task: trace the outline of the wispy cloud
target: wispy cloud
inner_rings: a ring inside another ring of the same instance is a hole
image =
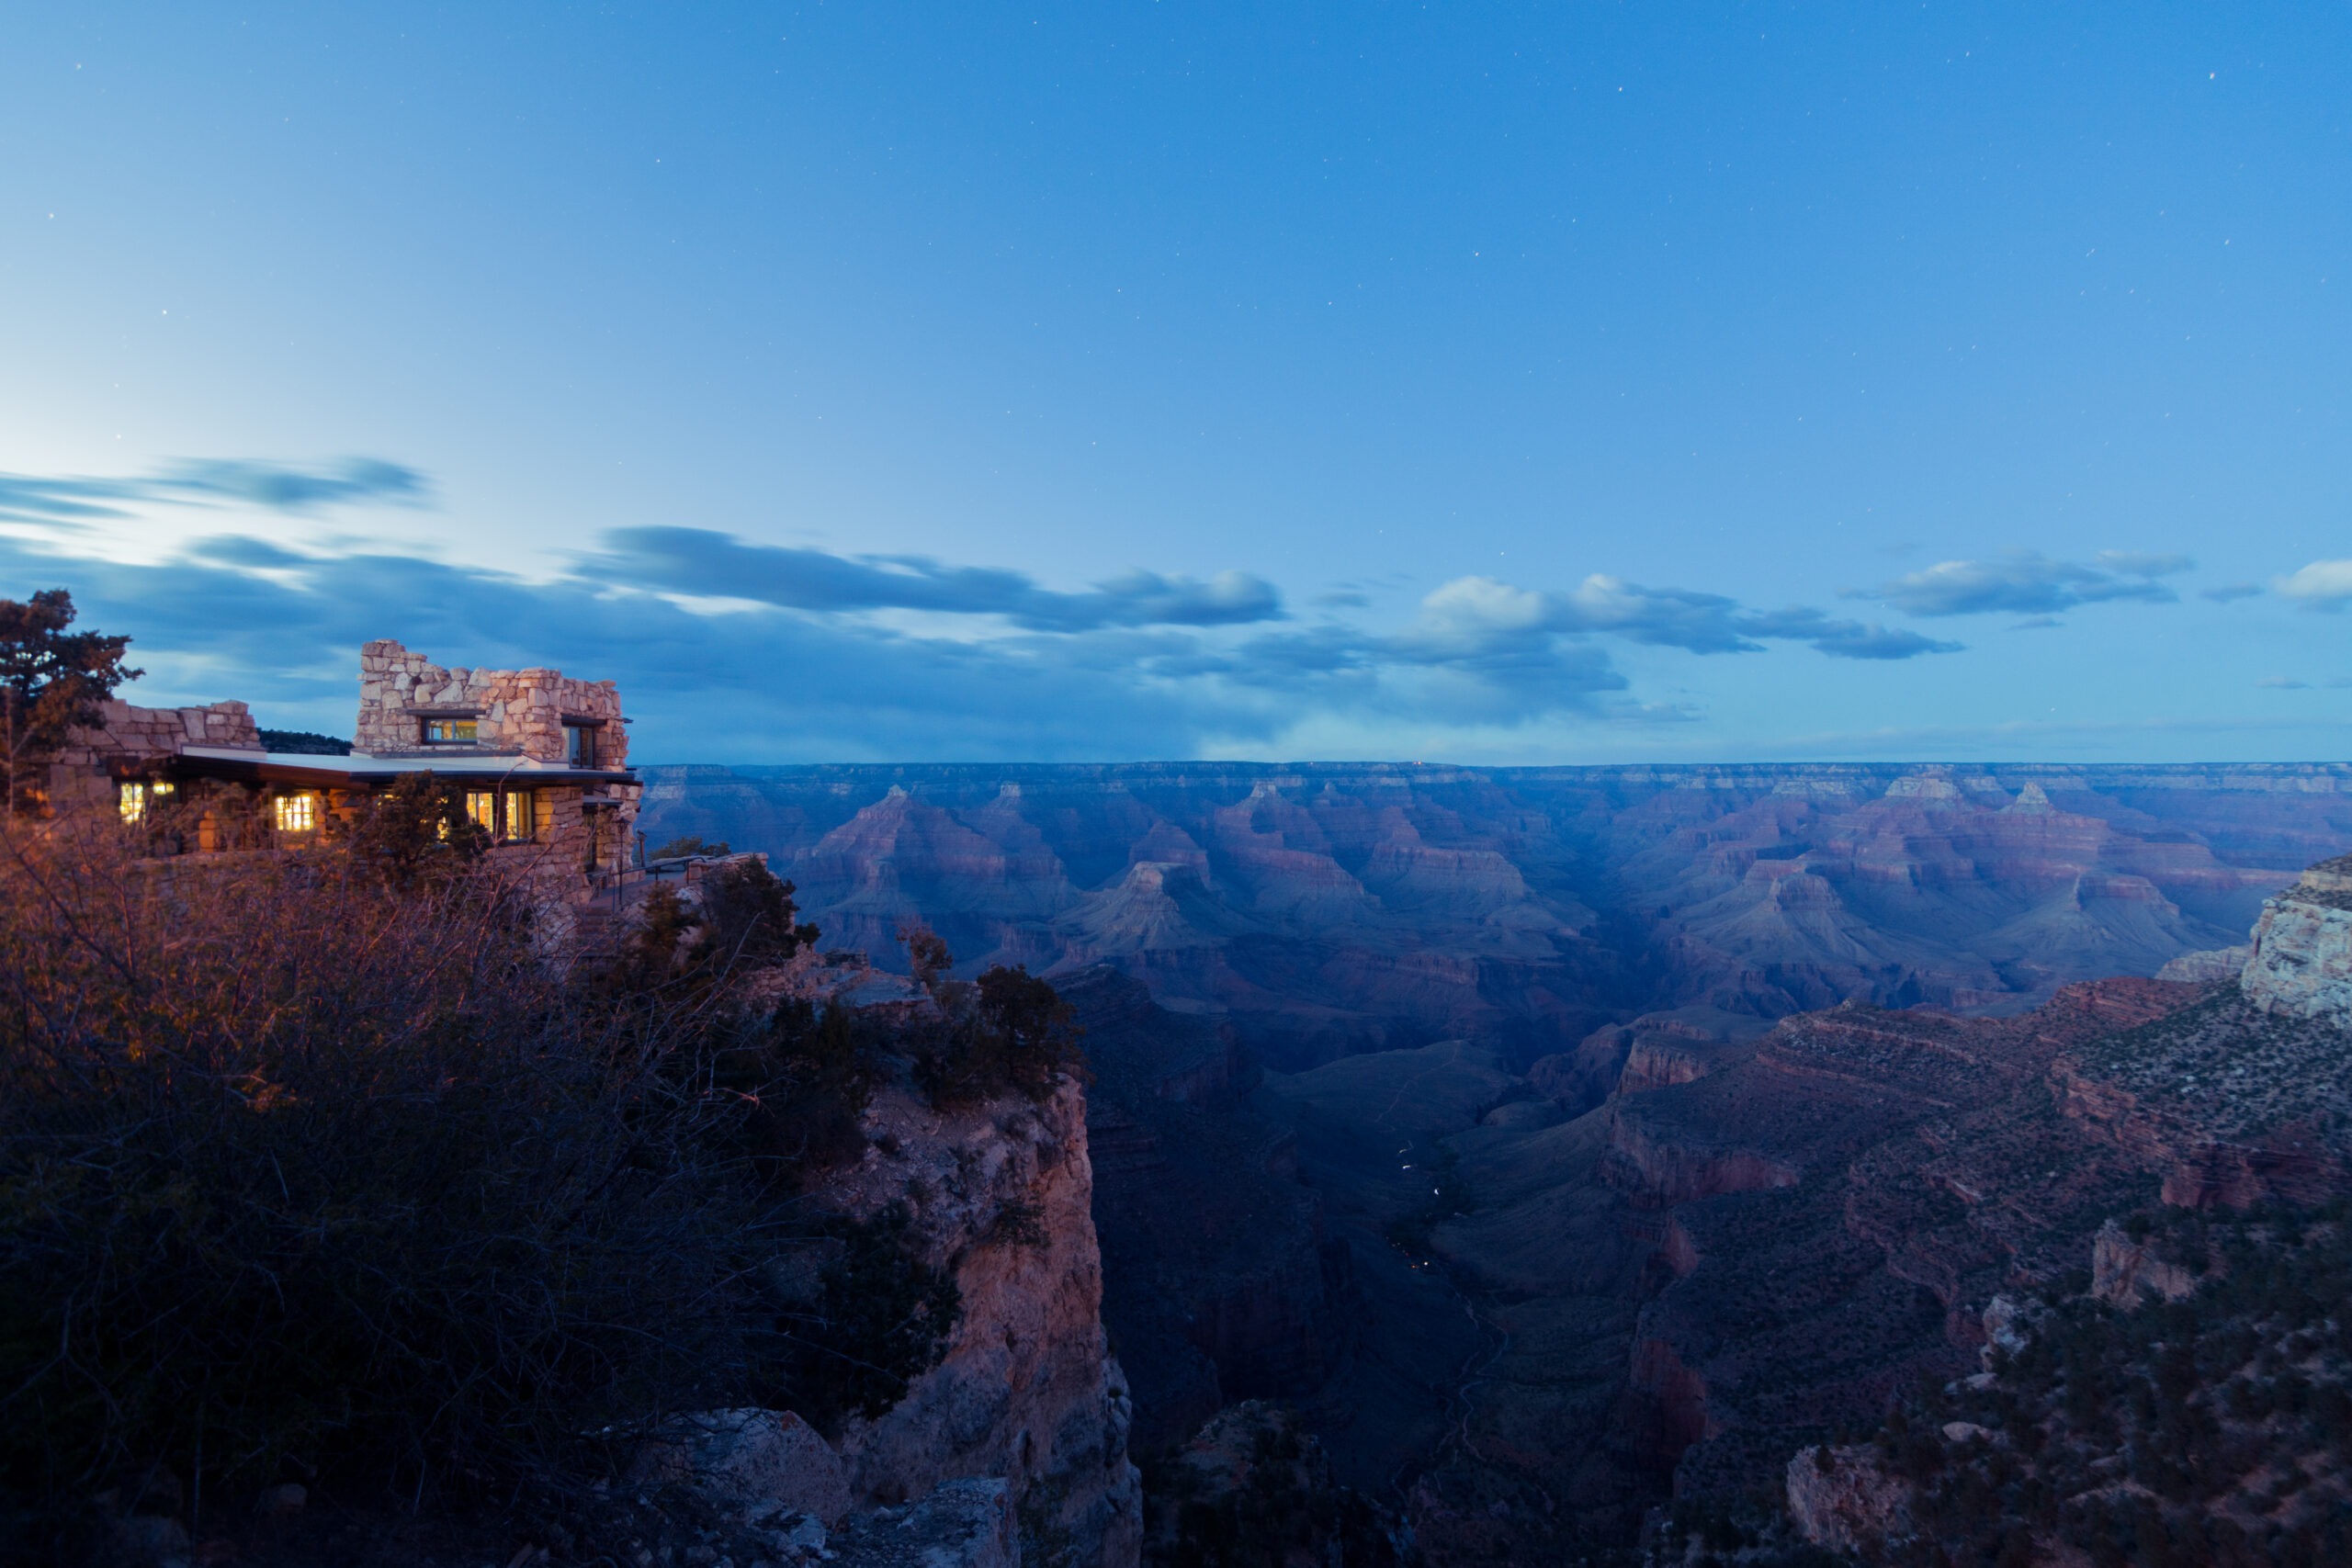
[[[2310,689],[2310,682],[2284,676],[2271,676],[2257,681],[2256,686],[2262,689],[2292,690],[2298,691]]]
[[[1283,618],[1280,595],[1272,584],[1249,574],[1231,570],[1205,581],[1138,570],[1102,582],[1091,592],[1063,592],[1042,588],[1027,575],[1009,570],[947,566],[925,557],[845,557],[817,549],[758,545],[714,531],[673,526],[625,528],[607,534],[605,550],[582,561],[582,571],[617,582],[696,596],[746,600],[785,608],[830,613],[898,608],[955,615],[994,615],[1030,630],[1069,633],[1114,626],[1244,625]]]
[[[2200,596],[2210,601],[2225,604],[2260,595],[2263,591],[2257,583],[2240,582],[2211,587],[2200,591]]]
[[[2188,570],[2195,564],[2186,557],[2112,551],[2100,554],[2097,567],[2052,559],[2033,552],[2014,552],[1989,559],[1948,560],[1883,583],[1873,595],[1911,615],[1930,617],[1994,613],[2041,615],[2056,614],[2087,603],[2124,600],[2175,603],[2177,593],[2156,579]]]
[[[2279,594],[2310,609],[2337,612],[2352,600],[2352,559],[2324,559],[2312,562],[2291,574],[2276,580],[2273,586]]]
[[[243,505],[287,513],[304,513],[336,504],[368,503],[421,504],[430,497],[429,485],[418,470],[378,459],[354,458],[313,468],[247,459],[188,460],[138,477],[44,476],[0,473],[0,521],[68,526],[130,517],[145,505]]]
[[[1959,649],[1962,645],[1849,619],[1833,619],[1819,610],[1803,607],[1770,612],[1751,611],[1730,597],[1672,588],[1655,589],[1597,573],[1566,592],[1542,593],[1476,577],[1460,579],[1437,590],[1425,601],[1423,625],[1430,635],[1442,635],[1453,626],[1516,626],[1566,634],[1610,634],[1638,643],[1677,648],[1702,655],[1760,651],[1766,640],[1802,641],[1832,657],[1871,660],[1897,660]]]

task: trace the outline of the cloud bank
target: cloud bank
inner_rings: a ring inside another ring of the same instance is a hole
[[[700,527],[643,526],[613,530],[545,581],[376,547],[294,547],[229,529],[193,541],[161,564],[112,558],[89,528],[158,507],[309,513],[343,505],[428,503],[425,477],[400,464],[359,457],[317,467],[232,459],[180,462],[132,479],[0,475],[0,594],[60,584],[74,590],[88,624],[131,634],[151,668],[147,701],[248,696],[284,722],[345,727],[356,646],[390,635],[450,663],[550,664],[621,681],[639,716],[640,754],[652,758],[951,760],[1185,757],[1221,748],[1263,748],[1315,720],[1491,732],[1561,718],[1591,725],[1647,725],[1691,716],[1673,705],[1640,699],[1615,656],[1633,646],[1717,659],[1799,644],[1826,658],[1884,663],[1958,651],[1961,643],[1804,605],[1761,610],[1724,595],[1594,573],[1566,589],[1528,588],[1483,575],[1456,578],[1429,592],[1400,624],[1369,626],[1373,603],[1353,588],[1318,596],[1302,615],[1271,581],[1238,570],[1202,579],[1138,570],[1076,589],[1055,588],[1017,569],[769,545]],[[1878,596],[1917,615],[2053,611],[2105,598],[2172,599],[2160,579],[2189,568],[2180,557],[2111,553],[2085,567],[2028,554],[1941,564],[1886,584]]]

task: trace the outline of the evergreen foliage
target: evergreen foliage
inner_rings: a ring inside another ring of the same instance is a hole
[[[36,592],[27,603],[0,598],[0,771],[9,816],[28,814],[42,807],[47,767],[74,728],[94,723],[99,705],[123,682],[137,679],[143,671],[124,667],[123,658],[130,638],[91,631],[70,632],[76,612],[66,589]]]

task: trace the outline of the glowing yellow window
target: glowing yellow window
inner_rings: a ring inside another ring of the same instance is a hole
[[[496,834],[496,792],[484,790],[469,790],[465,793],[465,810],[469,820],[487,833]]]
[[[428,744],[471,743],[478,741],[479,721],[473,718],[428,719],[424,721],[424,739]]]
[[[527,790],[509,790],[504,795],[503,836],[510,840],[520,841],[529,840],[537,837],[537,826],[534,792]]]
[[[281,832],[306,832],[313,830],[317,825],[317,797],[308,792],[277,795],[273,801],[276,827]]]
[[[121,820],[127,825],[136,825],[143,821],[149,807],[149,787],[144,782],[126,781],[119,784],[119,800]]]

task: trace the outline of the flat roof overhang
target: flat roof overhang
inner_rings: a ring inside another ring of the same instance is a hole
[[[455,781],[520,788],[560,785],[633,784],[641,782],[632,771],[579,769],[517,757],[406,757],[336,756],[304,753],[276,753],[241,749],[191,746],[156,761],[172,776],[289,784],[304,787],[384,787],[408,776],[427,773]]]

